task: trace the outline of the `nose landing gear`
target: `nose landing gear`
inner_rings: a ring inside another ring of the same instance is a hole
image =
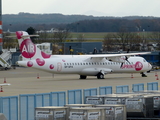
[[[141,75],[143,77],[147,77],[147,75],[146,74],[142,72]]]

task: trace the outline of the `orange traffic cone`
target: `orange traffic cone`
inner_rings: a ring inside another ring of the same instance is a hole
[[[157,74],[157,79],[155,80],[159,80],[159,78]]]
[[[6,81],[6,78],[4,78],[4,83],[8,83]]]
[[[133,72],[131,75],[131,78],[135,78],[133,76]]]
[[[157,77],[158,76],[156,71],[155,73],[155,77]]]
[[[3,92],[3,89],[1,85],[1,89],[0,92]]]
[[[39,79],[39,72],[37,75],[37,79]]]

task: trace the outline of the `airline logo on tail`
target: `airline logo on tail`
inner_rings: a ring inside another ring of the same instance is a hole
[[[33,36],[35,35],[28,35],[28,33],[23,31],[19,31],[17,32],[16,33],[19,43],[20,49],[22,53],[22,56],[25,58],[34,58],[32,59],[40,58],[44,59],[49,58],[52,56],[50,55],[45,53],[39,49],[36,45],[32,43],[31,39],[28,37]]]
[[[26,58],[32,58],[36,53],[36,46],[29,40],[31,39],[25,39],[21,44],[20,49],[22,53],[22,56]]]

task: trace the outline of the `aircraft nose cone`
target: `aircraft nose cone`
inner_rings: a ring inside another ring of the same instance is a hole
[[[152,68],[152,66],[149,62],[148,65],[149,70],[153,69]]]

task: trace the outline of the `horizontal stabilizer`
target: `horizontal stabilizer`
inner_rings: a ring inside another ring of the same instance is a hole
[[[39,35],[22,35],[21,37],[23,38],[32,37],[39,37]],[[11,38],[17,38],[17,36],[6,36],[4,37]]]
[[[9,83],[3,83],[5,84],[0,84],[0,86],[8,86],[12,84]]]
[[[39,35],[22,35],[21,37],[25,38],[28,37],[39,37]]]

